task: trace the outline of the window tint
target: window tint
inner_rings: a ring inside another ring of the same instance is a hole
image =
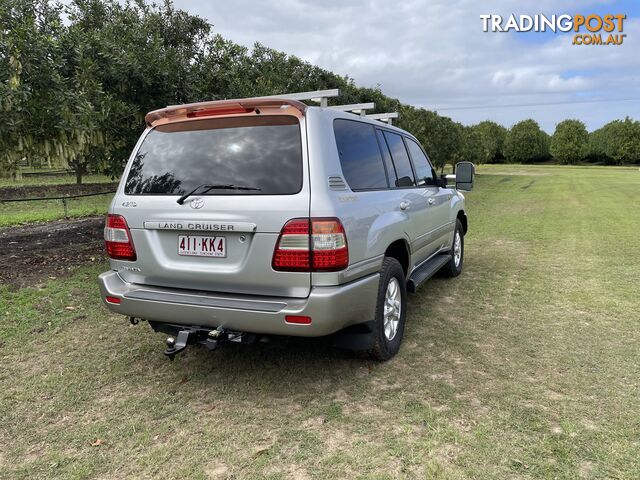
[[[385,139],[382,131],[376,128],[376,132],[382,153],[384,162],[386,169],[389,182],[392,186],[396,186],[397,177],[393,163],[391,157],[388,146]]]
[[[375,128],[371,125],[356,121],[337,119],[334,123],[334,131],[343,173],[352,190],[382,188],[388,188],[387,180],[380,150],[375,134]]]
[[[416,142],[409,138],[405,137],[408,149],[416,172],[417,182],[419,186],[426,185],[434,185],[433,176],[433,172],[428,160],[421,148]]]
[[[395,168],[397,176],[396,185],[398,187],[408,187],[415,186],[415,181],[412,168],[411,163],[401,136],[385,130],[384,135],[387,141]]]
[[[227,184],[259,188],[255,191],[211,190],[206,195],[248,195],[291,194],[299,192],[302,186],[303,167],[300,128],[296,117],[282,115],[244,118],[233,117],[174,123],[157,127],[148,134],[137,152],[125,184],[125,193],[131,195],[147,195],[154,194],[181,195],[203,184]]]

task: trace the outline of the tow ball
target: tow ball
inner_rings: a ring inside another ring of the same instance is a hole
[[[189,343],[190,337],[192,335],[192,331],[188,330],[182,330],[178,333],[177,338],[170,336],[166,339],[167,348],[164,353],[170,360],[174,359],[175,355],[185,349]]]

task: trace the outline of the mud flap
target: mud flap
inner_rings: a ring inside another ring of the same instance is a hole
[[[374,321],[367,322],[349,327],[334,334],[332,338],[332,343],[334,347],[344,349],[358,351],[367,351],[373,347],[374,340],[373,336],[374,326]]]

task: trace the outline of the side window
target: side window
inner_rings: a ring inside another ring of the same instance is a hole
[[[389,182],[392,186],[396,186],[398,177],[396,173],[395,168],[393,164],[387,143],[381,130],[377,129],[376,128],[376,132],[382,153],[386,169]]]
[[[373,126],[362,122],[340,119],[336,119],[334,123],[334,132],[340,160],[343,173],[347,182],[352,190],[388,188],[388,184],[382,157]]]
[[[433,172],[430,164],[421,147],[412,139],[405,137],[407,145],[415,170],[417,179],[417,183],[419,186],[430,185],[434,185]]]
[[[411,187],[416,185],[411,163],[404,144],[402,137],[399,135],[388,131],[384,131],[384,136],[387,141],[397,176],[395,184],[396,187]]]

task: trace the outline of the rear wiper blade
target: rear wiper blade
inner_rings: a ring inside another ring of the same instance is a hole
[[[181,196],[177,201],[178,204],[182,205],[186,199],[195,193],[202,188],[206,188],[200,193],[204,194],[214,189],[231,190],[254,191],[260,191],[261,189],[256,187],[244,186],[239,186],[231,184],[218,184],[220,185],[212,184],[201,184],[189,192]]]

